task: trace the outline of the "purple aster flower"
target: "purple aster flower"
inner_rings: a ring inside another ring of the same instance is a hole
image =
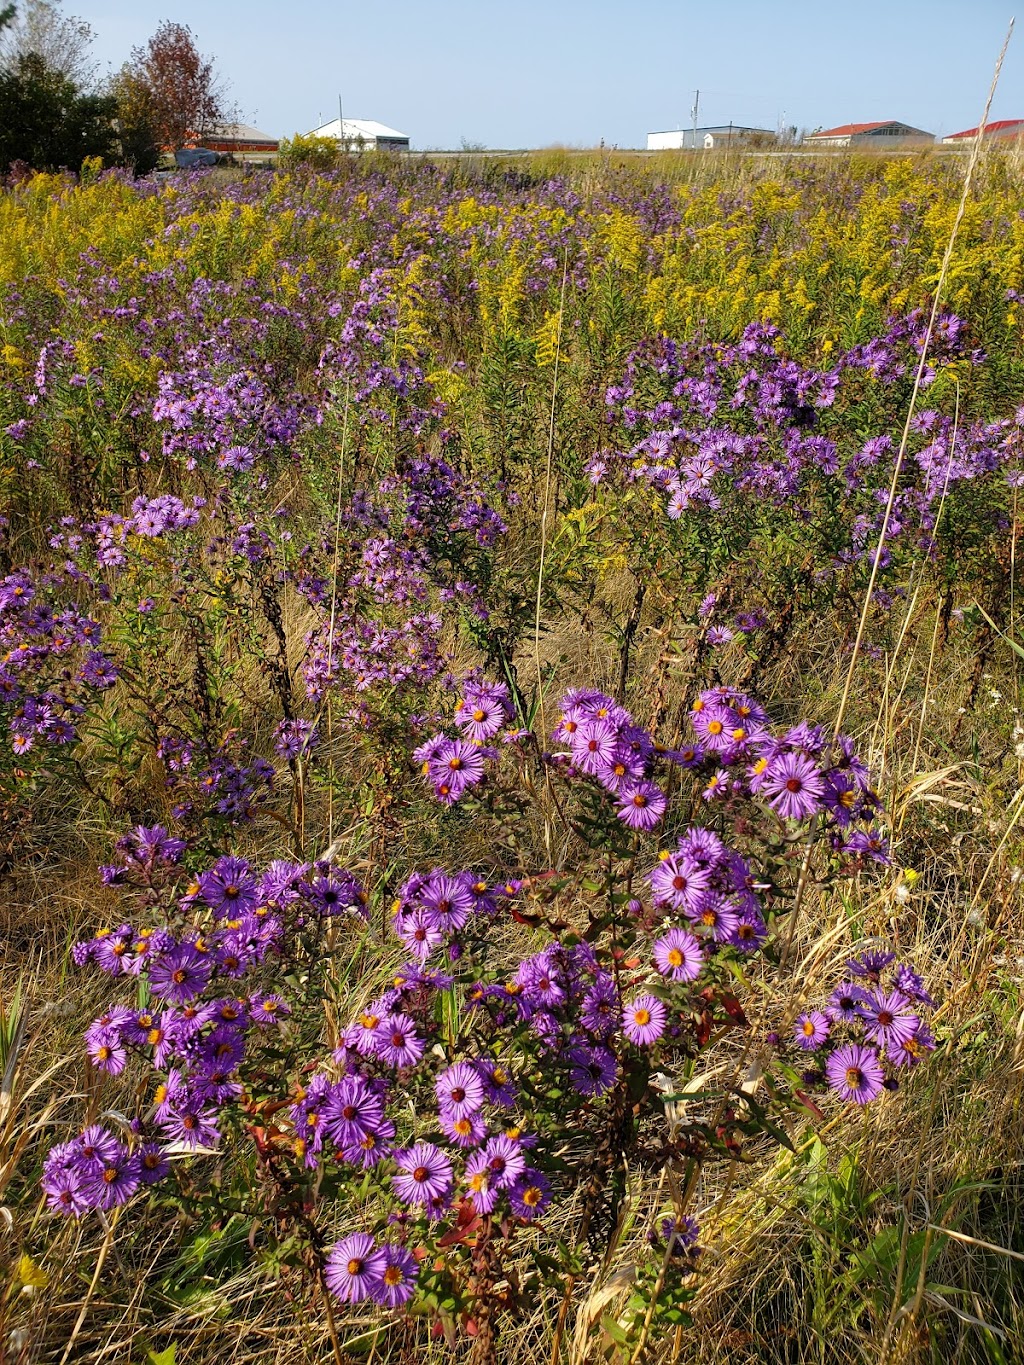
[[[432,923],[443,932],[450,933],[464,927],[474,908],[474,897],[470,888],[461,881],[436,871],[420,893],[421,905],[428,914]]]
[[[865,1032],[868,1039],[883,1047],[887,1047],[913,1037],[920,1025],[920,1019],[912,1010],[910,1002],[897,989],[886,994],[880,990],[868,991],[861,1012],[865,1027]]]
[[[111,1075],[118,1075],[123,1071],[127,1061],[127,1052],[118,1033],[112,1029],[105,1029],[96,1033],[90,1032],[86,1037],[88,1054],[94,1067]]]
[[[664,1217],[657,1226],[649,1230],[647,1238],[651,1245],[670,1247],[673,1257],[686,1257],[698,1254],[700,1249],[696,1247],[699,1230],[698,1222],[692,1217],[684,1215],[680,1217]]]
[[[87,1172],[95,1172],[116,1161],[122,1149],[121,1143],[110,1131],[100,1125],[91,1125],[83,1131],[70,1147],[76,1150],[77,1164]]]
[[[664,854],[648,876],[656,900],[666,903],[677,909],[696,909],[700,896],[710,886],[710,872],[683,851],[672,854]]]
[[[935,1001],[925,988],[922,978],[908,966],[903,963],[894,968],[894,982],[897,989],[908,998],[930,1008],[935,1008]]]
[[[616,1028],[620,1011],[617,991],[613,980],[603,973],[586,992],[581,1003],[579,1019],[583,1027],[589,1032],[603,1038],[608,1037]]]
[[[138,1189],[141,1183],[138,1157],[128,1152],[122,1145],[118,1143],[118,1152],[105,1160],[101,1167],[92,1169],[86,1179],[84,1193],[93,1207],[109,1210],[126,1202]]]
[[[356,1142],[345,1146],[341,1150],[343,1160],[367,1170],[372,1168],[392,1153],[391,1140],[396,1132],[394,1126],[388,1119],[382,1119],[375,1130],[367,1132]]]
[[[396,932],[411,953],[424,962],[444,940],[444,934],[432,912],[423,907],[418,906],[410,912],[400,915],[396,923]]]
[[[435,787],[448,786],[453,790],[463,791],[467,785],[478,783],[484,775],[484,758],[479,746],[467,740],[451,740],[440,747],[429,765],[428,774]]]
[[[618,729],[606,718],[588,717],[582,721],[571,737],[570,747],[574,762],[583,771],[593,776],[610,766],[614,758],[618,741]]]
[[[451,1188],[453,1171],[451,1163],[447,1156],[433,1144],[421,1141],[410,1148],[395,1153],[395,1160],[400,1173],[392,1177],[392,1185],[397,1197],[409,1203],[427,1204],[431,1200],[444,1198]]]
[[[138,1150],[139,1166],[139,1178],[143,1185],[151,1185],[169,1176],[171,1167],[166,1155],[160,1145],[154,1142],[148,1142],[141,1145]]]
[[[165,1116],[158,1121],[169,1141],[190,1149],[199,1147],[214,1148],[220,1143],[220,1132],[216,1125],[214,1114],[186,1096]]]
[[[505,1066],[499,1062],[489,1058],[478,1058],[473,1063],[483,1083],[486,1102],[503,1107],[511,1107],[516,1101],[516,1088]]]
[[[338,1242],[331,1250],[326,1258],[324,1277],[329,1290],[343,1303],[358,1303],[376,1294],[383,1282],[388,1263],[385,1252],[377,1247],[372,1237],[364,1233],[356,1233]]]
[[[735,905],[724,895],[712,891],[704,894],[700,899],[696,911],[688,912],[690,920],[697,926],[709,931],[714,941],[722,943],[734,941],[741,921]]]
[[[806,1051],[816,1051],[828,1037],[830,1032],[830,1026],[828,1018],[822,1013],[818,1011],[810,1011],[799,1016],[794,1025],[794,1038],[798,1047]]]
[[[654,783],[644,780],[622,784],[617,797],[619,804],[615,814],[629,827],[636,830],[651,830],[658,824],[666,808],[667,802],[665,795]]]
[[[371,1296],[377,1304],[383,1307],[396,1308],[407,1302],[414,1293],[420,1267],[414,1256],[406,1248],[391,1244],[383,1244],[380,1249],[385,1259],[385,1266],[380,1278],[372,1282],[370,1290]]]
[[[784,819],[805,820],[817,811],[824,792],[824,776],[814,762],[802,752],[780,754],[772,759],[764,775],[763,788],[772,806]]]
[[[653,943],[654,959],[659,971],[674,981],[691,982],[698,977],[704,964],[704,953],[698,940],[687,931],[675,927]]]
[[[849,1044],[835,1050],[828,1058],[825,1069],[829,1085],[844,1099],[861,1105],[869,1102],[878,1096],[883,1089],[884,1075],[876,1050],[872,1047],[855,1044]]]
[[[420,1060],[424,1051],[424,1044],[417,1034],[411,1021],[402,1014],[391,1014],[382,1019],[377,1032],[377,1055],[389,1065],[399,1068],[413,1066]]]
[[[496,699],[479,693],[471,698],[465,698],[457,705],[455,713],[455,722],[472,742],[481,743],[493,738],[502,727],[507,715],[506,705]]]
[[[382,1098],[371,1090],[367,1082],[360,1074],[345,1076],[330,1092],[322,1109],[325,1133],[341,1147],[354,1145],[368,1132],[377,1131],[384,1116],[384,1103]]]
[[[615,1054],[607,1047],[580,1046],[571,1048],[568,1053],[570,1068],[570,1083],[578,1093],[588,1097],[605,1093],[613,1087],[617,1078],[618,1066]]]
[[[472,1203],[478,1215],[484,1216],[492,1212],[500,1195],[500,1191],[496,1186],[487,1156],[485,1152],[476,1152],[467,1159],[465,1170],[466,1190],[466,1199]]]
[[[477,1112],[483,1104],[484,1094],[483,1082],[471,1063],[458,1062],[441,1072],[435,1082],[435,1090],[440,1108],[454,1119],[467,1117]]]
[[[80,1166],[58,1166],[44,1171],[41,1184],[49,1209],[69,1216],[80,1217],[92,1207],[91,1195],[87,1190],[88,1175]]]
[[[853,975],[878,983],[882,971],[895,960],[895,953],[886,950],[876,949],[871,949],[862,953],[859,957],[847,960],[846,966]]]
[[[256,993],[249,999],[250,1016],[253,1023],[260,1027],[269,1027],[291,1014],[291,1007],[281,995],[274,993]]]
[[[250,873],[250,866],[247,860],[230,856],[219,858],[210,870],[201,874],[198,879],[201,896],[218,917],[235,918],[256,908],[258,897],[257,881]]]
[[[852,982],[845,982],[836,988],[829,1000],[824,1012],[833,1023],[851,1024],[862,1019],[865,1005],[867,1001],[867,993],[863,988]]]
[[[887,1056],[895,1066],[917,1066],[935,1047],[934,1033],[922,1023],[911,1037],[892,1042],[887,1049]]]
[[[439,1117],[439,1126],[452,1143],[461,1148],[466,1149],[478,1147],[487,1136],[487,1126],[480,1113],[470,1113],[457,1118],[445,1110],[441,1110]]]
[[[528,1168],[516,1181],[509,1191],[510,1203],[515,1214],[524,1220],[531,1221],[542,1214],[551,1201],[551,1184],[542,1173],[534,1168]]]
[[[149,984],[153,994],[174,1004],[181,1005],[193,1000],[208,984],[213,968],[208,956],[200,952],[192,944],[182,943],[171,949],[153,962],[149,968]]]
[[[654,996],[649,994],[640,994],[623,1009],[622,1024],[623,1031],[628,1040],[636,1045],[645,1046],[651,1045],[659,1039],[664,1031],[667,1015],[665,1005]]]
[[[501,1134],[490,1139],[483,1150],[491,1173],[491,1181],[496,1189],[507,1189],[525,1170],[525,1158],[521,1141],[506,1134]]]

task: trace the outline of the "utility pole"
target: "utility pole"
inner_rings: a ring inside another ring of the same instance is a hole
[[[699,107],[699,88],[695,92],[695,99],[691,110],[693,133],[693,147],[696,148],[697,144],[697,130]]]
[[[339,146],[343,153],[346,149],[344,134],[342,99],[340,91],[338,97],[339,121]]]

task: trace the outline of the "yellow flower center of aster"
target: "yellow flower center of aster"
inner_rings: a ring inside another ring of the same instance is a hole
[[[486,719],[486,712],[478,708],[472,714],[474,722],[479,723]]]
[[[362,1273],[364,1263],[362,1259],[353,1257],[347,1262],[347,1272],[351,1275],[357,1275]]]
[[[666,959],[669,965],[673,967],[678,967],[682,965],[684,960],[682,952],[677,948],[673,947],[667,952]]]
[[[412,1179],[418,1183],[423,1183],[427,1178],[429,1173],[428,1168],[423,1166],[419,1166],[412,1171]]]
[[[468,1136],[472,1131],[472,1124],[468,1118],[463,1118],[456,1120],[453,1125],[455,1132],[460,1136]]]
[[[746,736],[746,730],[742,727],[737,727],[731,731],[731,736],[734,741],[741,742]]]
[[[839,802],[845,809],[850,809],[854,806],[856,799],[856,793],[852,790],[848,790],[841,793],[839,797]]]
[[[118,1172],[116,1167],[106,1167],[103,1172],[103,1181],[108,1184],[113,1182],[117,1178]]]
[[[632,803],[634,807],[642,809],[646,807],[648,803],[648,799],[646,795],[641,792],[636,792],[632,798]]]
[[[543,1194],[538,1186],[529,1186],[523,1193],[521,1197],[524,1205],[532,1208],[537,1206],[540,1202]]]
[[[640,1008],[634,1011],[634,1020],[637,1025],[641,1026],[645,1026],[651,1021],[651,1013],[645,1008]]]
[[[153,1027],[147,1034],[147,1042],[151,1045],[155,1046],[163,1041],[165,1034],[164,1030],[158,1027]]]
[[[390,1287],[394,1287],[402,1283],[403,1273],[400,1267],[395,1265],[391,1265],[385,1271],[383,1277],[384,1283]]]
[[[716,736],[722,733],[724,726],[722,722],[716,719],[709,722],[707,727],[708,733]]]
[[[814,1023],[810,1020],[805,1020],[802,1026],[802,1032],[805,1037],[809,1037],[813,1036],[815,1029]]]

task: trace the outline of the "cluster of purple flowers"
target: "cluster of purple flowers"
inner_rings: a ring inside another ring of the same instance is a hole
[[[936,1005],[919,975],[906,964],[897,964],[891,950],[871,950],[847,962],[848,978],[836,987],[823,1007],[802,1013],[793,1025],[793,1043],[823,1069],[824,1081],[844,1100],[862,1105],[875,1099],[885,1089],[896,1089],[898,1071],[916,1066],[934,1050],[935,1038],[923,1015]],[[821,1079],[821,1072],[808,1072],[806,1079],[812,1082]],[[888,971],[889,979],[883,984],[883,974]]]
[[[236,733],[231,731],[212,753],[202,744],[173,735],[162,736],[157,745],[157,755],[165,764],[167,789],[177,797],[172,812],[176,820],[186,820],[193,815],[212,810],[232,824],[244,824],[252,819],[255,808],[268,798],[274,788],[276,774],[273,764],[260,756],[244,763],[244,740]]]
[[[319,741],[319,735],[312,721],[299,719],[281,721],[275,728],[275,752],[281,757],[290,762],[299,758],[309,758]]]
[[[41,1184],[48,1208],[65,1215],[80,1217],[93,1208],[108,1211],[126,1202],[140,1189],[154,1184],[170,1173],[170,1163],[166,1152],[158,1143],[140,1140],[127,1145],[108,1129],[99,1125],[91,1125],[73,1140],[52,1147],[45,1161]]]
[[[442,459],[419,459],[379,483],[377,503],[359,491],[342,513],[348,541],[343,575],[307,554],[294,574],[295,585],[322,617],[308,635],[302,668],[307,693],[313,700],[346,685],[359,694],[383,687],[405,690],[425,687],[443,673],[448,660],[442,647],[443,607],[459,603],[479,620],[488,613],[470,576],[453,577],[446,565],[472,565],[475,553],[490,548],[507,528],[480,484],[461,476]]]
[[[420,1268],[414,1256],[403,1245],[392,1243],[378,1243],[367,1233],[356,1233],[336,1243],[326,1258],[325,1279],[329,1289],[342,1303],[357,1303],[369,1298],[381,1307],[396,1308],[408,1301],[413,1295]]]
[[[0,580],[0,714],[6,716],[13,753],[23,756],[37,744],[66,745],[77,739],[76,721],[84,713],[88,696],[105,690],[115,683],[119,673],[110,656],[100,649],[101,631],[99,623],[73,603],[60,604],[60,591],[68,577],[62,572],[48,574],[38,579],[21,569]]]
[[[689,982],[697,978],[707,958],[723,945],[747,954],[762,947],[768,936],[752,870],[742,856],[729,848],[714,831],[695,825],[685,830],[673,851],[663,850],[649,876],[654,914],[680,920],[654,941],[653,954],[658,971],[670,981]]]
[[[448,805],[458,802],[471,787],[479,783],[485,775],[485,761],[497,757],[497,750],[489,744],[509,721],[513,713],[506,684],[466,680],[455,710],[455,724],[460,732],[456,738],[440,733],[433,735],[413,752],[413,757],[430,785],[437,800]]]
[[[667,803],[665,793],[649,778],[655,759],[683,762],[682,755],[659,746],[644,728],[636,724],[631,714],[607,695],[593,689],[579,689],[567,693],[562,699],[560,716],[552,735],[554,743],[568,746],[568,752],[554,755],[555,760],[563,759],[571,773],[582,774],[596,782],[614,799],[617,817],[631,829],[649,831],[656,827],[664,814]]]
[[[460,955],[459,936],[478,916],[493,919],[497,914],[501,903],[516,895],[520,885],[516,881],[493,885],[471,872],[448,873],[437,867],[429,873],[414,873],[399,889],[393,908],[393,930],[413,957],[423,964],[440,947],[445,946],[453,961]]]
[[[144,982],[146,1007],[112,1005],[85,1030],[86,1051],[95,1069],[115,1076],[124,1072],[133,1056],[159,1076],[150,1120],[136,1125],[141,1154],[216,1148],[222,1137],[222,1117],[243,1095],[239,1072],[257,1045],[291,1016],[291,1005],[277,990],[257,989],[242,997],[237,983],[279,955],[289,926],[296,928],[347,912],[365,920],[368,913],[366,892],[353,875],[328,863],[273,862],[258,876],[247,860],[226,854],[181,887],[179,870],[186,846],[161,826],[139,826],[117,842],[123,862],[100,869],[105,884],[139,887],[145,903],[158,901],[161,890],[169,891],[174,914],[192,917],[190,926],[176,932],[165,925],[136,927],[126,922],[74,945],[75,965],[92,964],[109,975]],[[86,1207],[111,1207],[105,1200],[120,1202],[142,1184],[150,1184],[167,1174],[167,1163],[154,1160],[141,1171],[135,1157],[122,1152],[111,1193],[93,1188],[80,1170],[73,1197],[53,1204],[77,1215]],[[55,1171],[65,1169],[69,1152],[78,1162],[73,1145],[53,1158]],[[65,1189],[58,1181],[55,1198]]]
[[[755,700],[725,685],[701,692],[689,713],[697,742],[684,751],[685,764],[705,774],[702,796],[707,803],[745,798],[765,803],[784,821],[803,821],[822,816],[836,851],[850,860],[888,861],[888,842],[873,824],[882,806],[868,774],[851,738],[841,734],[831,741],[822,727],[802,722],[779,735],[773,734],[767,714]]]

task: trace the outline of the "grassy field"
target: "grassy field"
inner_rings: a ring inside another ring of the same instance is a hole
[[[191,174],[144,186],[114,174],[34,178],[0,193],[0,1267],[0,1360],[183,1365],[312,1361],[763,1362],[1010,1362],[1024,1356],[1021,814],[1024,810],[1018,498],[1024,479],[1024,179],[1015,154],[960,157],[585,156],[555,152],[441,162],[361,158],[330,173]]]

